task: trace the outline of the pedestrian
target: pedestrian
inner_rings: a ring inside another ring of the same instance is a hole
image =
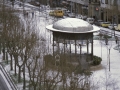
[[[28,16],[28,12],[26,12],[27,18]]]
[[[105,38],[105,44],[108,45],[108,40],[109,39]]]
[[[118,37],[116,35],[115,37],[116,45],[118,41]]]
[[[21,3],[19,3],[20,8],[21,7]]]
[[[34,12],[32,12],[32,18],[34,16]]]

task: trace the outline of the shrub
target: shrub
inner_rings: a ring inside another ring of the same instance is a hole
[[[52,55],[45,55],[44,57],[45,65],[47,66],[56,64],[55,63]]]
[[[101,58],[97,56],[93,56],[93,60],[92,65],[99,65],[101,63],[102,59]]]
[[[111,36],[105,35],[104,34],[104,39],[109,38],[113,38]]]

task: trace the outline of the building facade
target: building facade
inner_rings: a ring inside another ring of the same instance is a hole
[[[89,0],[89,15],[87,16],[92,17],[94,17],[98,19],[100,19],[104,21],[110,21],[112,23],[118,23],[116,24],[120,23],[120,0]]]
[[[119,8],[120,0],[101,0],[101,6],[100,4],[101,12],[100,10],[101,15],[101,19],[105,21],[110,21],[112,23],[120,23],[120,19],[119,15],[120,17],[120,12]]]
[[[70,6],[70,11],[76,13],[77,14],[88,15],[88,8],[89,0],[67,0],[69,3],[71,7]]]
[[[101,10],[100,5],[100,0],[89,0],[89,2],[88,9],[89,7],[88,12],[88,16],[94,18],[96,20],[100,18],[101,18],[100,11]]]
[[[62,1],[66,1],[68,3],[68,7],[67,8],[72,12],[76,14],[87,15],[85,16],[91,17],[96,19],[94,20],[99,20],[97,19],[101,20],[100,19],[104,21],[110,21],[111,23],[115,22],[116,23],[120,23],[120,0],[49,0],[49,1],[52,7],[53,6],[60,6]]]

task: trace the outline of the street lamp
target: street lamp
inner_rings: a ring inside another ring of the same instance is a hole
[[[117,47],[120,54],[120,42],[118,38],[117,37],[116,44],[118,44],[118,47]]]
[[[110,50],[112,46],[112,42],[109,43],[105,45],[107,45],[107,50],[109,50],[109,72],[110,70]]]
[[[120,54],[120,43],[119,45],[120,42],[118,40],[118,48]]]

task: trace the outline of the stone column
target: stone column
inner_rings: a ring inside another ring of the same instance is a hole
[[[92,14],[91,17],[93,17],[94,11],[94,6],[92,4],[92,10],[91,8],[92,12],[91,10]]]
[[[106,19],[108,22],[108,12],[109,12],[107,8],[106,10]]]
[[[79,4],[80,9],[78,10],[80,10],[80,14],[82,14],[82,6],[83,5]]]
[[[91,10],[90,12],[91,8],[91,5],[89,3],[88,8],[88,17],[92,16],[90,14]]]
[[[103,12],[104,10],[104,15],[103,20],[106,21],[106,9],[104,7]]]

